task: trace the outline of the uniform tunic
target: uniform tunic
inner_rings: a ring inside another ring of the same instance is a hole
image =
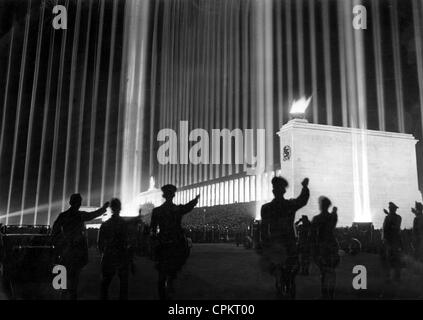
[[[298,268],[298,254],[296,246],[296,237],[294,228],[294,224],[296,211],[306,205],[309,198],[309,189],[304,186],[298,198],[294,199],[274,199],[270,202],[263,205],[261,209],[261,226],[262,256],[265,267],[272,271],[276,265],[280,265],[285,266],[292,271]]]
[[[185,263],[189,252],[184,232],[181,225],[182,217],[193,209],[197,203],[197,199],[195,199],[185,205],[176,205],[172,203],[165,203],[158,207],[153,209],[151,221],[151,229],[154,235],[156,235],[158,241],[158,245],[156,249],[156,255],[157,263],[156,268],[161,272],[174,276],[182,267]]]

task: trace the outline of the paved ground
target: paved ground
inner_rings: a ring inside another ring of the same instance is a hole
[[[230,244],[194,244],[190,258],[180,275],[175,285],[176,289],[175,299],[277,299],[275,292],[273,278],[259,269],[259,257],[254,250],[249,250]],[[398,284],[385,284],[382,269],[378,256],[370,254],[360,254],[356,256],[344,256],[338,269],[338,277],[336,299],[423,299],[423,286],[420,285],[423,279],[423,265],[410,262],[405,270],[402,282]],[[157,299],[156,283],[157,277],[153,262],[146,258],[136,258],[137,273],[130,277],[130,299]],[[100,279],[100,257],[93,248],[90,252],[90,263],[84,270],[82,275],[79,293],[80,299],[97,299],[99,295]],[[319,276],[317,268],[313,264],[310,276],[297,276],[297,299],[318,299],[320,290]],[[359,264],[367,267],[368,290],[355,291],[352,286],[353,275],[352,270],[354,266]],[[40,299],[48,298],[56,300],[60,296],[46,285],[40,294],[35,295]],[[115,278],[111,288],[111,298],[115,298],[118,293],[118,282]],[[30,288],[20,288],[20,295],[28,294]]]

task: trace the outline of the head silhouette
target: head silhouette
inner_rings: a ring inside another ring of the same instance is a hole
[[[319,197],[319,207],[321,212],[328,212],[329,207],[331,206],[331,202],[330,199],[324,196],[320,196],[322,197]]]
[[[110,207],[113,214],[119,214],[121,210],[121,201],[117,198],[112,198],[110,202]]]
[[[390,201],[388,205],[389,209],[389,213],[396,213],[396,212],[398,208],[398,207],[395,203],[391,202]]]
[[[171,184],[164,185],[161,189],[163,193],[163,197],[167,200],[165,201],[171,201],[174,197],[177,189],[176,186],[175,186]]]
[[[78,193],[74,194],[72,194],[70,198],[69,203],[71,207],[78,210],[80,207],[82,203],[82,198],[80,194]]]
[[[271,181],[273,188],[272,192],[276,198],[283,197],[283,196],[286,192],[286,188],[288,187],[288,183],[287,180],[282,177],[274,177]]]

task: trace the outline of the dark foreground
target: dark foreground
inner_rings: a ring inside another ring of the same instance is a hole
[[[254,250],[249,250],[230,244],[194,244],[190,257],[175,284],[175,299],[258,299],[273,300],[278,298],[275,292],[274,281],[271,276],[261,271],[259,265],[259,257]],[[403,272],[403,280],[397,284],[388,284],[384,281],[381,263],[377,255],[363,253],[356,256],[343,255],[338,272],[336,299],[423,299],[423,285],[423,265],[410,260]],[[156,287],[157,274],[154,268],[154,263],[147,258],[136,258],[136,274],[130,276],[129,298],[135,300],[149,300],[158,298]],[[79,290],[79,299],[83,300],[98,299],[101,278],[100,273],[100,257],[95,249],[90,249],[90,262],[82,272]],[[320,291],[318,268],[312,264],[310,276],[297,276],[297,299],[318,299]],[[53,290],[51,284],[45,284],[38,288],[30,285],[16,287],[18,296],[22,298],[53,299],[59,299],[60,295],[57,291]],[[352,270],[355,265],[365,265],[367,270],[367,290],[354,290],[352,284],[354,276]],[[110,296],[113,300],[118,294],[118,282],[117,278],[113,281],[110,291]],[[4,293],[0,291],[0,299],[6,299]]]

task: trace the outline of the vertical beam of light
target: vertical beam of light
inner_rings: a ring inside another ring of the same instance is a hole
[[[165,54],[167,46],[169,33],[169,2],[163,2],[163,17],[162,34],[161,59],[162,57],[161,64],[160,87],[161,91],[160,96],[160,125],[159,129],[165,129],[165,107],[167,91],[167,64],[168,58],[167,54]],[[160,185],[163,185],[165,180],[164,177],[164,165],[159,164],[159,181]],[[185,152],[181,147],[179,152]],[[186,173],[185,178],[186,180]]]
[[[210,19],[211,26],[210,29],[214,31],[211,32],[210,39],[210,73],[210,92],[208,100],[209,100],[209,128],[211,131],[214,127],[215,123],[216,97],[216,61],[217,57],[214,51],[212,51],[216,48],[217,36],[217,21],[215,12],[212,13]],[[214,179],[214,167],[212,163],[212,159],[210,156],[209,167],[209,179]],[[212,192],[214,195],[213,190],[215,189],[212,189]]]
[[[23,46],[21,58],[20,72],[17,103],[15,122],[13,142],[12,160],[11,165],[8,195],[6,214],[6,224],[8,224],[11,201],[14,176],[16,159],[17,153],[18,137],[19,133],[21,110],[22,106],[22,97],[23,85],[25,73],[27,50],[30,21],[31,0],[28,1],[28,2],[25,20],[25,26]]]
[[[128,39],[128,45],[126,57],[127,79],[127,87],[126,87],[124,111],[123,149],[121,173],[121,197],[123,205],[122,211],[124,215],[133,215],[137,210],[136,197],[140,191],[143,165],[141,154],[143,150],[145,130],[144,125],[144,112],[146,105],[145,92],[146,60],[148,35],[148,18],[150,1],[134,1],[126,1],[125,14],[125,20],[129,19],[128,31],[127,35]]]
[[[228,11],[228,5],[229,1],[224,1],[223,24],[223,45],[222,54],[223,58],[222,71],[223,78],[221,83],[222,89],[221,93],[222,101],[222,111],[220,115],[221,117],[220,124],[223,128],[227,128],[228,91],[228,82],[227,80],[229,76],[228,73],[228,19],[227,15]],[[221,167],[221,175],[224,177],[226,174],[226,170],[229,165],[223,164],[219,167]],[[225,146],[223,146],[222,150],[225,150]]]
[[[72,46],[71,67],[70,84],[68,104],[68,113],[67,122],[66,139],[65,156],[64,175],[62,191],[62,206],[61,210],[64,211],[66,200],[68,172],[69,161],[70,147],[71,136],[72,122],[73,109],[74,105],[75,87],[75,75],[77,58],[79,39],[79,35],[81,15],[81,0],[77,0],[75,23]]]
[[[49,186],[49,196],[48,201],[49,205],[48,207],[47,224],[50,224],[53,199],[53,195],[56,176],[56,168],[58,147],[59,133],[60,121],[62,105],[62,93],[63,83],[64,63],[66,48],[67,33],[67,29],[64,29],[62,32],[60,57],[59,64],[58,86],[56,98],[56,106],[54,124],[53,143],[53,147],[51,161],[50,179]],[[66,0],[65,8],[69,6],[69,0]],[[22,216],[21,218],[21,225],[22,223]]]
[[[309,0],[308,3],[309,22],[310,44],[311,73],[312,91],[312,105],[313,123],[319,123],[318,110],[318,103],[317,80],[317,60],[316,41],[316,37],[315,6],[315,0]]]
[[[188,116],[190,101],[190,91],[192,63],[193,41],[193,37],[192,35],[193,31],[193,27],[188,25],[186,30],[187,36],[185,46],[185,67],[183,71],[184,73],[184,78],[183,101],[183,106],[181,109],[181,120],[188,120]],[[180,186],[186,186],[187,182],[188,169],[187,164],[184,163],[179,165],[180,169]],[[195,9],[190,7],[187,9],[189,14],[187,19],[193,18]],[[180,153],[185,155],[188,151],[183,143],[183,147],[180,145]],[[185,198],[181,201],[185,202]],[[211,116],[211,121],[213,118],[211,114]]]
[[[211,113],[210,100],[210,88],[212,80],[208,72],[211,70],[211,54],[210,56],[211,48],[211,43],[210,41],[212,32],[210,27],[211,25],[212,13],[206,11],[206,25],[204,39],[205,37],[205,59],[204,68],[203,74],[207,74],[204,80],[204,108],[202,114],[202,122],[205,130],[210,133],[211,128],[210,128],[208,119]],[[203,165],[203,181],[207,181],[209,178],[209,165]],[[205,201],[208,201],[209,197],[209,193],[205,193]],[[184,68],[188,67],[187,66],[186,62],[184,62]],[[186,52],[184,49],[184,57],[186,57]],[[182,105],[184,105],[184,101],[182,101]],[[184,34],[187,34],[186,29]],[[185,40],[184,45],[186,46]],[[183,18],[187,19],[186,17]]]
[[[152,34],[153,43],[152,44],[152,51],[151,55],[152,59],[151,64],[152,64],[151,71],[151,86],[150,109],[150,129],[149,152],[149,176],[153,176],[154,174],[155,152],[155,124],[156,103],[157,69],[158,41],[158,22],[160,2],[154,2],[155,9],[154,10],[154,18]]]
[[[291,0],[286,0],[285,5],[286,38],[287,64],[287,74],[288,78],[287,82],[288,88],[288,104],[291,104],[293,100],[293,64],[292,41],[292,20],[291,16],[292,12],[291,7]]]
[[[180,5],[179,16],[179,28],[180,32],[178,44],[178,51],[179,57],[177,65],[177,103],[175,112],[174,116],[175,120],[175,131],[179,126],[179,122],[181,119],[181,112],[184,105],[183,101],[184,97],[183,83],[185,74],[183,70],[187,67],[185,62],[186,56],[186,39],[187,33],[186,29],[187,17],[187,13],[186,2],[182,2]],[[179,186],[180,176],[180,166],[178,161],[178,164],[174,165],[173,172],[173,179],[174,185]]]
[[[404,113],[403,91],[402,74],[401,59],[400,46],[399,31],[397,11],[398,11],[398,4],[396,0],[391,0],[390,13],[393,52],[394,58],[395,87],[396,95],[397,114],[398,120],[398,131],[404,134],[405,130]]]
[[[249,72],[249,96],[248,115],[248,119],[249,127],[254,129],[258,128],[258,121],[256,113],[258,107],[256,104],[258,100],[257,95],[258,97],[257,72],[258,68],[257,61],[257,56],[256,52],[257,48],[256,36],[257,32],[256,23],[256,1],[252,0],[250,3],[249,11],[248,24],[248,34],[249,44],[248,48],[249,54],[249,64],[248,68]],[[258,148],[254,144],[253,139],[250,139],[250,141],[247,141],[249,150],[251,150],[251,154]]]
[[[305,92],[304,68],[305,63],[304,62],[304,44],[303,21],[303,0],[296,0],[295,4],[296,10],[296,15],[297,47],[297,52],[298,56],[297,63],[298,68],[299,90],[299,94],[301,97],[304,96]]]
[[[234,50],[233,45],[234,41],[233,36],[233,21],[232,13],[234,9],[234,0],[229,2],[229,6],[227,14],[228,27],[227,32],[228,36],[227,55],[228,59],[227,68],[228,89],[226,97],[227,105],[226,120],[227,122],[225,126],[231,130],[233,127],[234,116],[233,109],[234,111],[233,96],[233,76],[234,78],[233,69],[233,58]],[[234,159],[233,154],[231,163],[227,167],[227,175],[232,175]],[[228,143],[225,147],[230,154],[232,150],[232,143]]]
[[[354,33],[355,48],[356,70],[356,84],[357,92],[359,128],[362,129],[367,129],[367,116],[366,93],[366,80],[365,63],[364,40],[364,34],[363,30],[355,30]],[[362,0],[353,0],[354,5],[362,5]]]
[[[26,150],[25,157],[24,174],[22,191],[21,206],[21,225],[22,223],[23,214],[25,207],[26,193],[28,176],[29,166],[31,155],[31,144],[32,140],[33,126],[37,88],[40,63],[41,50],[43,30],[45,7],[45,1],[42,1],[40,8],[40,12],[38,28],[37,44],[36,49],[35,67],[32,85],[31,99],[30,106],[30,111],[28,123],[28,129],[26,141]]]
[[[353,173],[354,205],[354,221],[371,221],[371,216],[369,198],[368,163],[367,152],[367,137],[365,129],[367,128],[367,114],[366,101],[365,78],[364,41],[363,30],[353,30],[350,24],[352,20],[352,11],[353,5],[362,5],[362,0],[346,0],[338,4],[343,6],[344,17],[343,21],[344,25],[345,39],[346,64],[348,77],[347,80],[350,122],[353,128],[359,128],[351,133]]]
[[[255,108],[255,116],[257,120],[255,128],[260,129],[266,129],[266,141],[265,145],[257,145],[257,154],[266,155],[268,144],[268,134],[274,131],[266,127],[267,121],[267,108],[265,100],[266,72],[266,60],[268,52],[266,34],[265,35],[266,27],[265,14],[266,10],[264,5],[268,4],[264,1],[255,1],[253,9],[254,22],[253,26],[254,30],[254,35],[252,39],[254,42],[254,46],[256,50],[254,53],[254,62],[256,66],[255,79],[256,93]],[[262,192],[262,181],[261,177],[262,171],[260,170],[255,172],[257,185],[256,189],[260,196]],[[259,208],[262,203],[256,203],[256,217],[259,217]],[[261,195],[259,199],[261,200]]]
[[[324,56],[325,83],[326,111],[326,121],[328,125],[333,125],[332,96],[332,84],[331,67],[330,36],[330,25],[329,4],[328,0],[323,0],[322,5],[323,36]]]
[[[263,20],[263,40],[264,38],[263,55],[264,60],[263,77],[264,93],[263,99],[265,115],[265,122],[264,127],[266,130],[266,139],[265,152],[261,153],[265,156],[265,164],[267,171],[273,164],[273,149],[275,136],[274,123],[274,105],[273,98],[274,90],[273,77],[274,67],[273,60],[274,62],[273,51],[273,21],[272,10],[273,12],[272,0],[265,0],[263,3],[263,10],[262,14]]]
[[[378,106],[378,116],[379,130],[385,131],[385,101],[384,97],[383,74],[382,52],[381,45],[382,41],[381,36],[380,11],[379,7],[380,5],[380,0],[375,0],[371,1],[372,11],[372,15],[373,21],[372,26],[374,41],[373,39],[375,64],[376,78],[377,100]]]
[[[344,1],[339,1],[337,5],[342,6],[343,13],[343,17],[342,21],[344,24],[344,28],[345,35],[344,39],[345,41],[344,45],[346,56],[346,67],[348,95],[348,113],[350,126],[354,128],[358,127],[357,103],[358,105],[357,98],[356,78],[355,55],[355,45],[353,35],[353,28],[351,28],[350,24],[352,20],[352,4],[351,0],[346,0]]]
[[[89,155],[88,172],[87,205],[91,207],[91,201],[93,173],[93,168],[95,141],[96,119],[98,96],[99,77],[101,57],[101,53],[103,33],[104,13],[105,5],[105,1],[99,1],[99,20],[96,44],[95,57],[94,75],[93,82],[93,91],[91,105],[90,130],[90,138]]]
[[[5,134],[6,123],[7,109],[7,105],[9,94],[10,77],[11,63],[12,56],[13,50],[13,44],[15,36],[15,17],[13,17],[13,23],[11,28],[10,37],[10,42],[9,47],[7,67],[6,78],[4,102],[3,101],[2,119],[0,137],[0,170],[1,170],[3,155],[4,140]]]
[[[367,221],[371,221],[370,202],[369,177],[368,172],[368,157],[367,152],[368,148],[367,139],[367,134],[365,130],[367,129],[367,116],[366,93],[366,87],[365,54],[364,33],[360,30],[356,30],[354,35],[356,44],[355,51],[357,61],[356,66],[356,75],[359,115],[359,127],[361,131],[360,135],[361,153],[361,181],[362,187],[361,191],[362,193],[362,202],[361,219]],[[355,5],[362,5],[364,1],[360,0],[355,0]]]
[[[201,116],[204,111],[202,110],[203,106],[203,102],[202,100],[203,96],[204,80],[202,76],[203,72],[204,56],[205,37],[204,33],[205,25],[205,18],[201,9],[198,10],[199,26],[198,25],[199,32],[199,36],[197,56],[197,65],[195,68],[196,72],[195,91],[195,95],[196,97],[194,106],[195,108],[192,129],[196,128],[201,127],[200,120]],[[193,165],[194,183],[197,183],[201,181],[201,165]]]
[[[43,172],[43,163],[46,145],[46,140],[48,121],[48,115],[50,104],[50,98],[51,82],[53,66],[54,52],[55,44],[54,46],[55,38],[55,29],[51,27],[50,38],[48,60],[46,85],[44,99],[43,120],[42,125],[41,142],[40,157],[39,155],[38,169],[36,190],[36,194],[34,210],[34,225],[38,224],[37,223],[37,218],[39,207],[39,201],[41,189],[41,185]]]
[[[175,2],[169,2],[169,31],[169,37],[166,45],[167,47],[166,53],[167,59],[166,71],[167,73],[165,80],[167,84],[166,85],[166,94],[164,108],[164,122],[165,128],[169,128],[172,129],[171,124],[171,106],[173,101],[172,96],[173,89],[172,85],[172,69],[174,61],[173,60],[173,37],[175,29],[174,24],[175,6]],[[164,183],[166,184],[170,183],[169,179],[170,173],[170,168],[171,164],[169,162],[164,168]]]
[[[345,33],[344,26],[343,18],[344,20],[343,8],[338,1],[337,6],[337,19],[338,33],[339,55],[340,77],[341,100],[342,122],[342,127],[348,127],[348,109],[347,88],[346,65]]]
[[[418,79],[420,102],[421,127],[423,131],[423,32],[422,34],[423,26],[423,7],[419,7],[419,0],[412,0],[413,12],[413,21],[414,31],[415,35],[414,35],[416,50],[417,69],[418,75]],[[420,11],[421,16],[418,15]]]
[[[120,73],[119,96],[118,120],[117,127],[116,143],[115,158],[114,179],[113,194],[114,196],[118,195],[118,191],[121,185],[121,174],[122,164],[121,157],[124,153],[122,146],[122,123],[125,116],[125,96],[127,80],[128,70],[127,62],[128,58],[128,45],[129,37],[123,37],[122,41]],[[124,35],[128,34],[128,29],[130,25],[130,20],[127,15],[128,2],[125,2],[123,10],[124,14],[123,25],[123,33]]]
[[[172,101],[173,105],[172,110],[172,123],[171,127],[177,129],[178,127],[178,112],[181,104],[180,99],[181,90],[180,85],[181,85],[180,80],[181,61],[182,61],[181,55],[182,51],[181,35],[183,35],[182,31],[182,27],[181,20],[182,22],[183,13],[182,2],[177,2],[175,12],[175,28],[173,29],[179,30],[175,34],[175,39],[174,46],[175,54],[173,55],[174,59],[173,68],[173,82],[172,80],[173,88],[173,96]],[[171,173],[170,180],[172,184],[176,185],[176,175],[177,165],[171,165],[170,167]],[[199,109],[202,105],[197,105]]]
[[[85,98],[87,77],[89,50],[90,41],[91,27],[92,14],[93,0],[88,0],[89,2],[87,24],[87,30],[86,34],[84,55],[83,70],[81,86],[80,101],[79,108],[78,129],[77,144],[75,172],[75,181],[74,192],[77,193],[79,189],[80,185],[81,156],[82,154],[82,142],[83,126],[85,103]]]
[[[241,44],[242,64],[241,68],[242,88],[241,90],[242,94],[242,126],[244,130],[248,128],[249,102],[250,102],[249,97],[250,97],[249,90],[250,73],[249,64],[249,52],[250,54],[249,45],[249,34],[248,30],[249,22],[249,1],[241,1],[241,34],[242,32],[241,40]],[[247,164],[245,160],[244,162],[243,169],[244,173],[247,169]],[[246,148],[247,146],[245,143],[244,145]],[[245,149],[244,154],[245,156]]]
[[[221,115],[221,96],[222,98],[221,89],[221,81],[220,77],[223,73],[222,68],[221,56],[222,30],[223,23],[222,20],[222,14],[220,6],[219,8],[219,13],[217,16],[216,44],[215,48],[216,66],[214,76],[215,74],[215,104],[214,108],[216,109],[214,120],[214,128],[219,128],[220,124]],[[218,178],[222,176],[219,169],[223,166],[213,165],[215,169],[214,178]]]
[[[265,108],[266,108],[264,100],[265,80],[264,70],[265,52],[264,27],[265,23],[264,18],[264,1],[255,1],[253,13],[254,17],[254,34],[252,38],[256,51],[254,54],[254,63],[256,67],[255,78],[256,96],[255,103],[254,107],[256,112],[255,117],[257,121],[257,128],[265,129]]]
[[[139,21],[141,27],[143,27],[144,37],[138,37],[136,47],[137,53],[136,64],[139,68],[135,75],[136,78],[134,84],[134,98],[136,102],[135,141],[135,152],[134,156],[135,170],[135,174],[133,177],[132,197],[131,202],[137,196],[141,188],[143,161],[142,153],[144,148],[144,127],[145,105],[145,87],[146,53],[147,45],[146,43],[147,35],[148,19]],[[138,12],[142,12],[148,15],[148,9],[149,1],[144,1],[139,4]]]
[[[108,75],[107,91],[106,106],[105,126],[104,133],[104,137],[102,167],[101,190],[101,199],[100,204],[104,203],[107,165],[107,158],[108,154],[107,150],[109,142],[109,131],[111,95],[112,91],[113,70],[114,64],[115,45],[116,31],[117,18],[118,4],[118,0],[113,0],[112,19],[112,27],[110,45],[109,63],[108,70],[109,74]]]
[[[234,85],[234,101],[235,115],[234,128],[241,128],[241,123],[240,119],[241,115],[240,98],[241,91],[240,90],[241,75],[240,64],[240,54],[241,56],[240,47],[241,34],[240,31],[240,16],[241,6],[240,1],[237,1],[233,10],[234,16],[234,48],[234,73],[233,77]],[[239,145],[239,144],[235,146],[235,154],[239,154],[242,156],[241,150],[243,150],[243,144]],[[239,164],[235,164],[235,173],[239,173],[241,168]]]
[[[283,47],[282,45],[283,41],[282,18],[282,0],[277,0],[275,4],[276,8],[275,7],[276,15],[276,32],[275,36],[276,40],[276,47],[277,83],[278,105],[278,125],[279,127],[283,125],[284,117],[283,113],[284,107],[284,101],[283,78],[284,71],[283,62]]]
[[[168,2],[169,9],[168,26],[168,35],[169,33],[168,39],[166,43],[167,50],[166,51],[166,58],[167,62],[165,67],[166,71],[165,81],[166,83],[166,90],[164,104],[164,128],[170,128],[169,123],[170,110],[171,98],[171,78],[172,56],[171,51],[173,47],[172,44],[172,33],[174,30],[173,26],[174,2]],[[165,184],[169,183],[169,170],[170,164],[163,167],[164,175],[164,179],[163,183]]]

